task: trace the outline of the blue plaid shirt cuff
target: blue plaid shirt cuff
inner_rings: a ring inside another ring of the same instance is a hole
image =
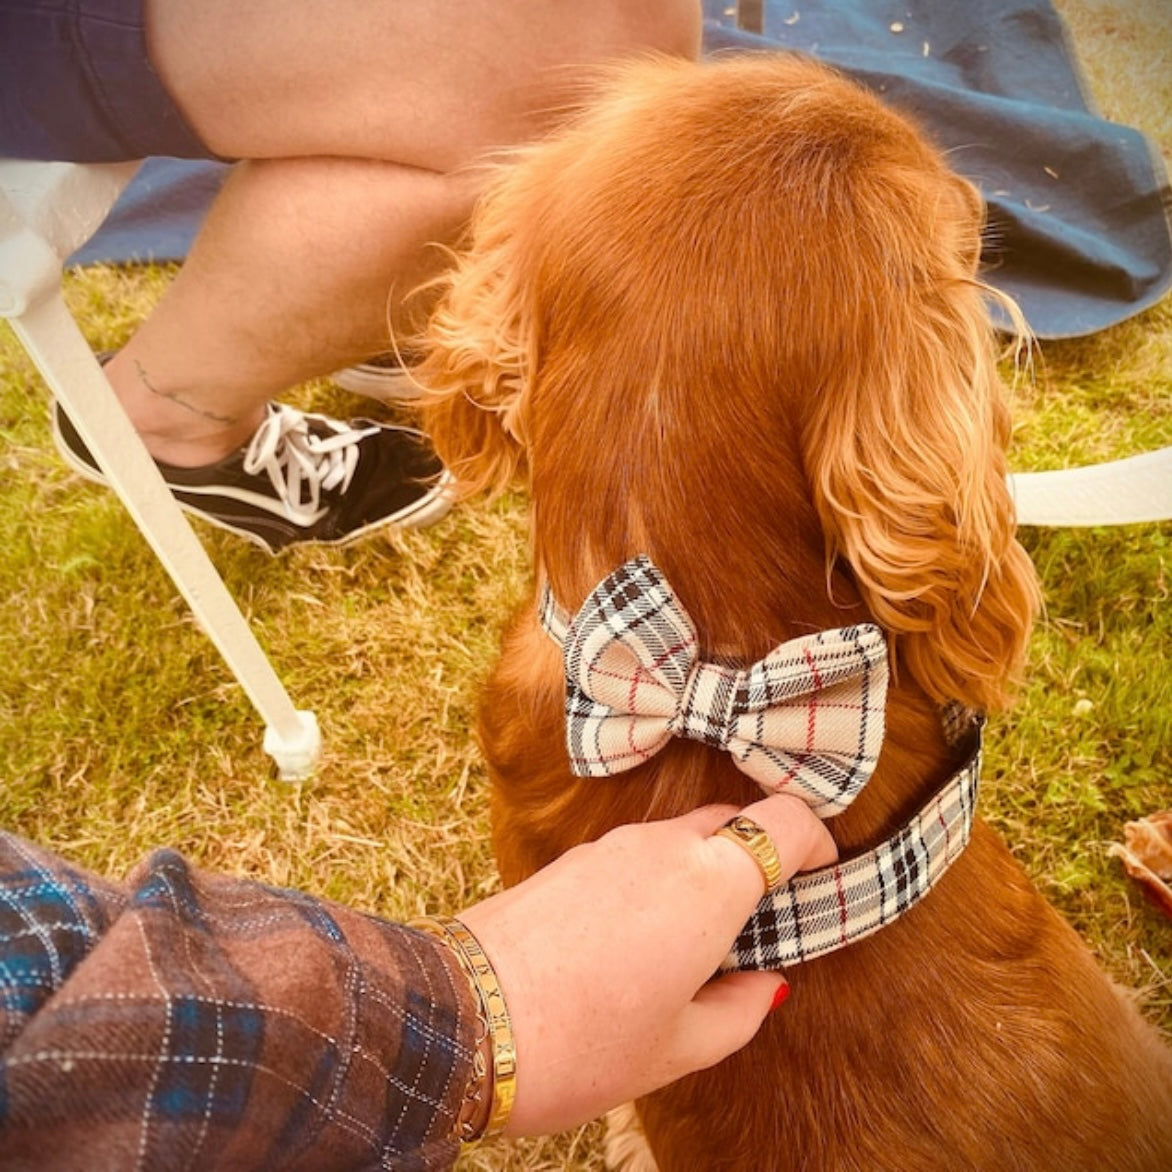
[[[438,1169],[455,1160],[454,1122],[471,1068],[476,1011],[468,984],[442,945],[418,932],[297,892],[198,871],[172,850],[155,851],[122,886],[98,879],[13,835],[0,833],[0,1146],[6,1168],[174,1168],[337,1168]]]

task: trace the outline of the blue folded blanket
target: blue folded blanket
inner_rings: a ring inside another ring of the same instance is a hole
[[[1042,338],[1076,336],[1100,330],[1152,306],[1172,285],[1172,236],[1165,208],[1172,206],[1167,174],[1151,144],[1137,131],[1104,121],[1091,110],[1061,21],[1047,0],[776,0],[740,5],[742,15],[755,10],[754,31],[736,27],[735,3],[705,0],[705,52],[790,49],[806,52],[842,69],[912,116],[948,154],[956,169],[978,184],[989,205],[989,232],[985,256],[988,280],[1018,300],[1033,331]],[[74,259],[75,263],[182,259],[227,168],[214,163],[148,159],[101,230]]]

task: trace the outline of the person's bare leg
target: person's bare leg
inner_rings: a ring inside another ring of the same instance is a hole
[[[551,117],[578,75],[575,67],[643,49],[694,55],[698,48],[699,12],[692,0],[611,0],[583,6],[568,0],[385,3],[381,0],[342,0],[330,5],[302,5],[286,0],[148,0],[148,28],[154,64],[188,119],[212,151],[263,162],[243,163],[223,189],[179,277],[141,328],[106,369],[153,456],[171,464],[195,466],[211,463],[248,441],[262,418],[265,403],[290,385],[385,348],[398,299],[439,267],[443,254],[428,244],[452,240],[471,208],[475,179],[460,169],[493,146],[521,141]]]
[[[159,305],[105,369],[153,456],[177,466],[205,466],[248,442],[262,420],[265,403],[295,384],[386,349],[392,330],[400,337],[407,327],[400,298],[433,273],[443,257],[432,242],[451,239],[465,219],[472,197],[471,181],[376,161],[337,159],[294,159],[244,163],[230,176],[186,262]]]

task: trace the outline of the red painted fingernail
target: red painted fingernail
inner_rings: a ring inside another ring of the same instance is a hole
[[[779,1008],[788,998],[790,991],[790,987],[788,981],[783,980],[781,984],[775,992],[770,1008],[770,1013]]]

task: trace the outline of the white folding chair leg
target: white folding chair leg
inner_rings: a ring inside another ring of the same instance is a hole
[[[313,771],[320,752],[320,733],[314,713],[295,709],[288,695],[127,416],[58,291],[41,297],[10,322],[95,459],[265,722],[264,748],[274,759],[281,777],[290,781],[305,778]]]
[[[1045,526],[1104,526],[1172,519],[1172,446],[1124,459],[1064,470],[1010,474],[1009,481],[1016,503],[1019,524]]]

